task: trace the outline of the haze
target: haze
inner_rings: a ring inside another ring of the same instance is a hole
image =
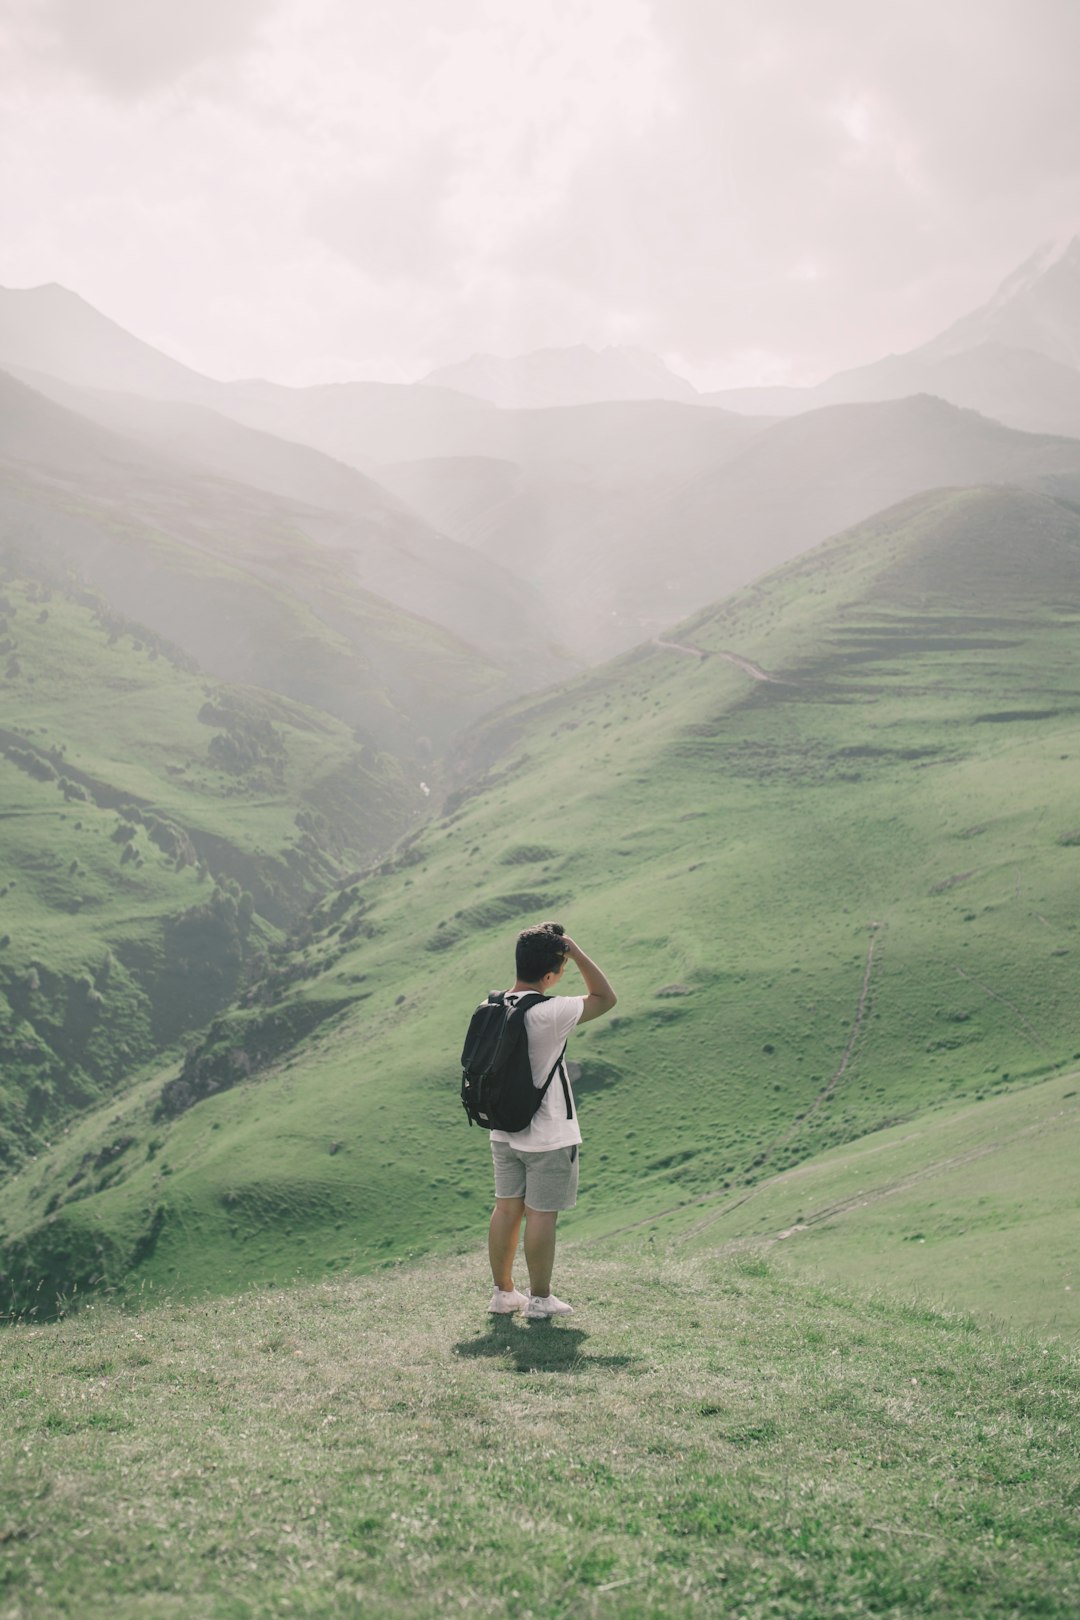
[[[478,351],[512,355],[544,346],[630,344],[652,351],[701,388],[818,381],[840,368],[917,345],[991,295],[1000,280],[1041,243],[1077,233],[1080,128],[1073,67],[1080,54],[1080,12],[1066,0],[917,0],[900,10],[829,0],[809,8],[793,0],[578,0],[509,8],[493,0],[400,0],[392,7],[335,0],[192,0],[181,10],[161,0],[4,0],[0,12],[4,235],[0,283],[11,288],[58,281],[169,354],[217,378],[261,375],[292,384],[358,378],[409,381]]]

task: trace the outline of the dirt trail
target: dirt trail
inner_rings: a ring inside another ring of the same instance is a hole
[[[1060,1112],[1049,1120],[1041,1120],[1018,1129],[1007,1135],[932,1162],[918,1169],[874,1187],[862,1188],[858,1192],[813,1212],[796,1225],[774,1234],[763,1241],[769,1244],[784,1240],[826,1220],[882,1201],[886,1198],[944,1174],[993,1155],[1024,1138],[1048,1134],[1059,1129]],[[778,1182],[784,1179],[782,1175],[773,1179]]]
[[[690,645],[655,637],[652,644],[660,649],[676,652],[683,655],[695,657],[701,661],[714,656],[723,660],[740,669],[756,681],[775,683],[777,678],[762,669],[751,661],[736,653],[728,651],[717,651],[713,652]]]
[[[795,1119],[785,1132],[771,1143],[754,1166],[759,1169],[770,1160],[778,1149],[786,1145],[818,1112],[835,1090],[851,1061],[866,1015],[874,964],[875,951],[885,925],[878,922],[872,922],[862,983],[854,1018],[847,1043],[837,1068],[805,1113]]]
[[[653,645],[663,650],[667,650],[694,657],[703,661],[711,655],[702,649],[657,637],[651,639]]]
[[[838,1067],[805,1113],[795,1119],[787,1130],[770,1144],[754,1167],[759,1169],[815,1115],[838,1085],[851,1061],[867,1012],[876,948],[885,926],[882,922],[872,922],[862,984],[849,1037]],[[742,1194],[728,1200],[705,1221],[689,1229],[685,1235],[689,1236],[745,1204],[761,1190],[795,1171],[790,1171],[771,1178],[748,1189]],[[644,1226],[686,1207],[681,1205],[614,1230],[604,1236],[612,1236]],[[724,1195],[712,1191],[691,1201],[696,1204],[705,1205]]]
[[[717,651],[716,656],[732,664],[757,681],[771,683],[776,683],[778,678],[762,669],[751,661],[736,653],[725,651]]]
[[[767,1245],[788,1239],[825,1221],[877,1203],[898,1193],[1000,1152],[1018,1141],[1058,1131],[1067,1110],[1061,1108],[1051,1117],[1019,1128],[1009,1133],[931,1162],[917,1169],[881,1182],[875,1186],[864,1186],[855,1193],[813,1211],[796,1225],[757,1239]],[[793,1183],[809,1172],[807,1166],[797,1166],[772,1176],[734,1197],[725,1198],[722,1192],[705,1193],[692,1200],[692,1204],[702,1206],[724,1199],[721,1206],[679,1234],[680,1241],[696,1236],[764,1192],[785,1183]],[[666,1217],[685,1212],[688,1206],[683,1203],[604,1234],[608,1238],[652,1224]]]
[[[955,963],[954,970],[961,978],[975,985],[989,997],[997,1001],[1015,1014],[1021,1025],[1034,1043],[1044,1054],[1049,1050],[1038,1032],[1017,1006]]]

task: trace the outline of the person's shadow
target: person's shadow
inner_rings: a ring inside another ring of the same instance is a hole
[[[625,1355],[601,1356],[588,1354],[581,1348],[589,1335],[582,1329],[546,1321],[517,1323],[512,1316],[492,1315],[486,1332],[454,1345],[454,1353],[464,1358],[489,1357],[509,1359],[518,1373],[545,1372],[579,1373],[603,1368],[618,1369],[632,1366],[637,1358]]]

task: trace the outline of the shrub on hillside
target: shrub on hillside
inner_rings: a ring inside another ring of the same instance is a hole
[[[200,1101],[244,1081],[279,1060],[327,1020],[353,1004],[350,1000],[318,1002],[296,1002],[242,1019],[236,1018],[214,1022],[201,1045],[189,1047],[181,1072],[163,1086],[154,1118],[175,1118]]]
[[[19,768],[38,780],[45,781],[54,781],[57,776],[55,769],[49,762],[31,749],[22,749],[15,745],[9,745],[4,750],[6,757]]]

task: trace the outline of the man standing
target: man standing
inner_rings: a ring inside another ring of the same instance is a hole
[[[558,1058],[573,1027],[604,1015],[616,1005],[616,995],[606,977],[556,922],[523,930],[516,942],[516,982],[505,998],[509,1008],[526,992],[548,993],[558,985],[570,960],[578,966],[587,994],[552,996],[531,1006],[524,1015],[534,1085],[541,1089],[554,1069],[554,1076],[528,1128],[514,1133],[491,1131],[496,1201],[489,1228],[489,1251],[494,1287],[489,1312],[507,1315],[519,1310],[531,1321],[569,1314],[573,1308],[551,1293],[558,1211],[575,1207],[578,1182],[581,1133],[564,1057]],[[529,1275],[529,1293],[526,1297],[513,1286],[512,1270],[523,1218],[525,1223],[524,1251]]]

